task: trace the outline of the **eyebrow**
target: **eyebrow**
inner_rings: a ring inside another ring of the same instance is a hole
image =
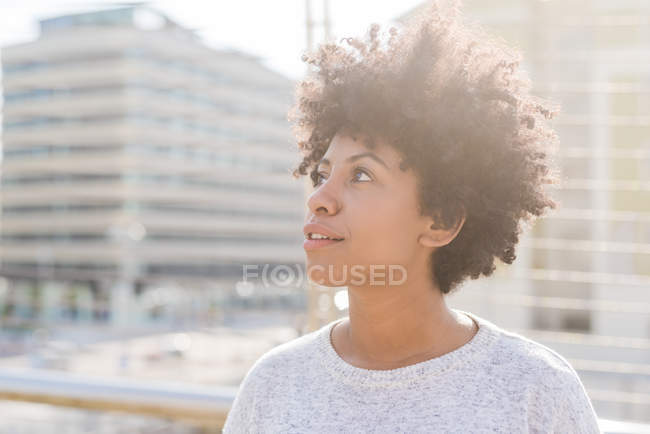
[[[387,169],[389,169],[388,165],[379,157],[375,154],[371,152],[366,152],[354,155],[347,158],[344,162],[353,162],[366,157],[370,158],[382,165]],[[327,165],[331,165],[331,161],[326,158],[322,158],[318,163],[317,167],[322,164]]]

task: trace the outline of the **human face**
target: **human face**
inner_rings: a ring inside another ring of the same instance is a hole
[[[425,264],[424,259],[432,250],[418,241],[423,229],[429,224],[429,220],[419,214],[416,174],[410,169],[400,170],[401,155],[394,148],[383,142],[379,142],[373,151],[365,146],[362,139],[354,139],[347,135],[335,135],[317,167],[318,175],[317,185],[307,200],[308,209],[305,220],[305,243],[308,275],[312,281],[327,286],[350,286],[362,282],[367,286],[370,281],[371,266],[376,270],[383,268],[386,274],[383,279],[388,284],[388,268],[392,265],[408,269]],[[309,232],[318,232],[340,240],[308,240]],[[395,279],[409,278],[396,271]],[[355,273],[352,266],[357,266]]]

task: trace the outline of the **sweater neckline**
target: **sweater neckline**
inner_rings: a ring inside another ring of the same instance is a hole
[[[442,374],[451,370],[474,364],[488,355],[492,346],[498,338],[498,327],[490,322],[472,313],[457,309],[451,309],[457,313],[464,314],[476,322],[478,326],[478,330],[472,338],[460,347],[445,354],[424,361],[398,368],[385,370],[366,369],[352,365],[341,358],[332,345],[331,334],[333,327],[338,323],[343,321],[345,317],[332,321],[321,328],[317,341],[320,357],[327,370],[340,379],[348,383],[359,385],[386,386],[403,384],[429,376]]]

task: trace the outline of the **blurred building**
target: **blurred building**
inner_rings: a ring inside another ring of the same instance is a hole
[[[546,97],[560,104],[562,112],[552,121],[560,140],[558,162],[563,184],[551,192],[561,205],[523,234],[514,265],[498,267],[494,277],[469,282],[451,298],[451,304],[465,308],[556,349],[578,370],[600,417],[650,421],[650,246],[650,61],[650,3],[645,1],[574,0],[569,2],[530,0],[502,0],[495,2],[464,0],[465,16],[523,51],[522,67],[530,74],[535,95]],[[417,8],[399,19],[404,19],[416,12]]]
[[[290,264],[303,262],[301,225],[304,214],[303,182],[292,181],[288,170],[297,159],[285,115],[292,98],[293,82],[263,66],[259,59],[239,52],[211,50],[194,35],[155,10],[139,6],[50,18],[40,21],[41,36],[35,41],[2,49],[2,73],[4,93],[0,274],[8,280],[4,302],[28,311],[22,313],[58,318],[61,312],[53,309],[67,299],[75,312],[94,312],[97,305],[113,305],[114,318],[125,312],[134,289],[137,294],[149,285],[187,285],[198,289],[231,288],[242,278],[243,264]]]

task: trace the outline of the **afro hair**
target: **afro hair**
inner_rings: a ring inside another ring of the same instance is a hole
[[[302,160],[293,171],[294,178],[309,174],[316,181],[315,165],[326,152],[334,134],[363,135],[369,148],[376,147],[376,138],[382,138],[402,155],[401,170],[413,169],[417,175],[420,213],[434,218],[441,227],[452,227],[464,216],[465,221],[459,233],[450,243],[435,250],[430,257],[431,278],[444,294],[449,293],[468,277],[490,276],[496,268],[495,257],[509,265],[516,259],[515,248],[522,230],[522,221],[528,222],[558,204],[544,191],[544,184],[559,183],[559,177],[551,163],[559,139],[547,121],[559,112],[559,106],[530,94],[530,80],[520,66],[521,54],[501,39],[489,35],[477,24],[469,24],[463,19],[457,1],[448,6],[434,2],[402,27],[392,27],[383,36],[379,25],[373,24],[363,38],[344,38],[338,43],[325,43],[302,57],[312,67],[306,77],[296,85],[295,102],[289,113]]]

